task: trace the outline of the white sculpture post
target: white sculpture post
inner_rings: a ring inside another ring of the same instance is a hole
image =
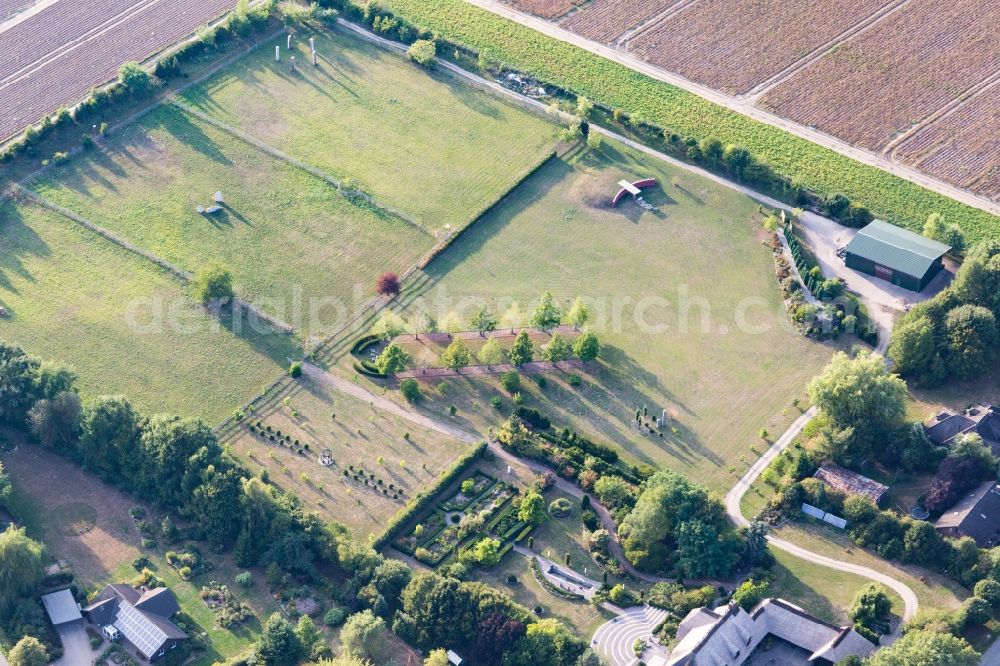
[[[291,68],[293,72],[296,71],[295,59],[295,55],[290,57],[291,63]]]
[[[276,62],[280,62],[280,46],[276,44],[275,49],[275,60]]]
[[[287,35],[287,39],[286,48],[289,49],[291,48],[291,44],[292,36],[290,33]]]

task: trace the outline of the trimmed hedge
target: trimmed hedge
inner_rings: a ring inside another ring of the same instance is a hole
[[[482,441],[457,460],[449,469],[442,473],[439,481],[429,489],[419,492],[409,501],[405,507],[394,516],[380,535],[373,540],[373,547],[377,549],[389,544],[399,536],[408,523],[434,503],[439,493],[473,465],[484,453],[489,445],[486,441]]]
[[[370,362],[355,362],[352,364],[355,371],[363,375],[374,378],[383,379],[387,378],[387,375],[378,371]]]
[[[379,336],[371,334],[369,334],[358,339],[351,347],[351,354],[356,355],[361,353],[370,345],[380,340]]]
[[[532,573],[540,585],[548,592],[553,595],[566,600],[574,601],[583,600],[583,596],[578,594],[569,592],[561,589],[551,583],[544,575],[539,567],[537,558],[531,557],[531,567]]]
[[[548,163],[557,157],[556,153],[552,152],[535,164],[491,202],[487,203],[479,212],[474,214],[466,225],[430,250],[430,252],[422,258],[418,265],[419,269],[424,269],[439,255],[451,245],[476,222],[500,204],[507,196]]]

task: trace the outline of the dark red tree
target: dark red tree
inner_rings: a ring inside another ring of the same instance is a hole
[[[400,282],[398,276],[394,273],[390,272],[386,272],[379,276],[376,285],[376,289],[378,294],[392,297],[398,295],[400,291]]]
[[[949,509],[962,494],[975,487],[989,472],[981,458],[949,458],[943,460],[933,480],[925,501],[925,508],[932,513],[938,513]]]
[[[481,663],[487,666],[499,666],[502,662],[505,651],[526,634],[526,626],[521,622],[510,618],[500,613],[492,613],[482,620],[476,640],[475,647]]]

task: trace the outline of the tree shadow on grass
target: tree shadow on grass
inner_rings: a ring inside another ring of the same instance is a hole
[[[25,265],[23,258],[27,256],[40,257],[49,257],[53,252],[44,239],[31,227],[26,222],[19,206],[8,200],[0,200],[0,241],[4,250],[0,255],[0,290],[15,295],[19,293],[12,280],[15,275],[28,282],[35,282],[36,278]],[[8,306],[8,312],[13,313]]]
[[[277,330],[254,316],[250,315],[242,308],[237,309],[225,308],[219,312],[218,316],[221,326],[246,342],[254,349],[270,359],[280,366],[287,366],[291,360],[300,358],[302,350],[301,341],[293,334]]]
[[[426,279],[422,284],[423,292],[413,291],[412,296],[420,296],[472,255],[482,250],[484,245],[498,235],[522,213],[547,196],[550,190],[564,185],[564,181],[579,170],[562,159],[553,159],[529,177],[483,216],[474,221],[446,250],[433,259],[425,269]]]
[[[495,97],[493,93],[481,89],[460,78],[449,71],[442,70],[430,72],[422,70],[432,79],[446,86],[454,98],[475,113],[497,121],[503,121],[507,116],[504,112],[505,104]]]
[[[232,166],[233,162],[205,132],[200,123],[179,107],[170,107],[168,114],[164,106],[165,112],[152,114],[147,118],[149,129],[162,128],[179,142],[188,146],[193,150],[203,155],[214,162],[227,166]]]

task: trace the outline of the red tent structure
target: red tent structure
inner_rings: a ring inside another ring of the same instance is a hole
[[[626,194],[630,194],[640,202],[645,203],[641,197],[641,190],[658,185],[656,179],[649,178],[631,182],[624,180],[618,182],[620,188],[613,198],[612,203],[612,207],[616,206]],[[652,207],[647,204],[643,207]]]

